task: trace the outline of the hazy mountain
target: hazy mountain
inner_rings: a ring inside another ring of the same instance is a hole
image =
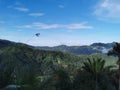
[[[61,51],[74,54],[79,55],[83,54],[84,55],[88,55],[96,53],[101,53],[105,54],[106,53],[111,49],[112,49],[113,45],[114,47],[114,42],[112,43],[94,43],[88,46],[87,45],[85,46],[86,45],[82,46],[73,46],[61,45],[53,47],[43,46],[45,47],[39,47],[41,46],[36,47],[37,49],[44,50],[57,51]],[[17,45],[22,46],[26,46],[26,44],[21,43],[17,43],[6,40],[0,40],[0,48],[3,48],[9,46],[16,46]],[[28,47],[32,47],[34,46],[30,46]]]
[[[84,54],[84,55],[88,55],[96,53],[105,53],[103,54],[107,53],[111,48],[112,50],[113,45],[114,47],[114,42],[112,43],[94,43],[88,46],[87,45],[85,46],[86,45],[82,46],[69,46],[63,45],[52,47],[42,47],[38,46],[37,48],[41,50],[50,50],[61,51],[70,53],[79,55]]]

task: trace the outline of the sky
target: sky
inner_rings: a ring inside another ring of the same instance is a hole
[[[17,42],[20,42],[36,46],[55,46],[63,44],[71,46],[74,45],[78,46],[79,45],[88,45],[97,42],[109,43],[112,42],[120,42],[120,38],[119,40],[120,34],[120,0],[0,0],[0,39],[4,39]],[[35,34],[40,32],[40,36],[38,38]]]

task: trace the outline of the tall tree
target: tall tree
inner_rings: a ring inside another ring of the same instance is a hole
[[[118,90],[120,90],[120,43],[115,43],[115,44],[112,50],[109,51],[108,54],[109,55],[117,56],[118,58],[118,59],[117,63],[119,67],[118,68]]]
[[[93,77],[95,83],[93,84],[95,84],[94,89],[95,90],[100,90],[104,88],[106,90],[111,90],[113,89],[109,89],[108,85],[109,87],[111,83],[110,82],[109,75],[108,75],[110,71],[113,66],[105,66],[105,60],[104,60],[100,58],[95,59],[97,58],[91,58],[93,59],[88,58],[87,62],[84,62],[84,63],[83,67],[82,67],[84,71],[85,71],[92,77]],[[105,85],[106,82],[107,85]]]

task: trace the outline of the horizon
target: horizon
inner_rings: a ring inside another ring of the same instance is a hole
[[[120,30],[120,6],[119,8],[120,1],[118,0],[89,0],[35,0],[11,0],[0,0],[0,8],[1,12],[0,23],[0,39],[10,40],[11,41],[25,43],[29,45],[36,46],[56,46],[60,45],[75,46],[89,45],[93,43],[99,42],[103,43],[120,42],[119,36]],[[36,33],[40,33],[40,36],[35,36]]]
[[[116,42],[104,42],[106,43],[102,42],[96,42],[88,44],[75,45],[73,45],[61,44],[53,46],[42,46],[32,45],[20,42],[17,42],[5,39],[0,39],[1,40],[10,41],[11,42],[24,44],[37,47],[50,47],[63,46],[89,46],[96,43],[109,44],[114,43]],[[118,43],[119,43],[119,42],[118,41]]]

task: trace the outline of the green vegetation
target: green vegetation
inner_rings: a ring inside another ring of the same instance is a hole
[[[34,47],[19,43],[10,42],[5,40],[1,40],[0,43],[0,90],[118,90],[118,80],[119,74],[117,67],[116,62],[118,58],[101,54],[83,55],[79,55],[79,56],[58,51],[49,51],[41,50],[34,48]]]

